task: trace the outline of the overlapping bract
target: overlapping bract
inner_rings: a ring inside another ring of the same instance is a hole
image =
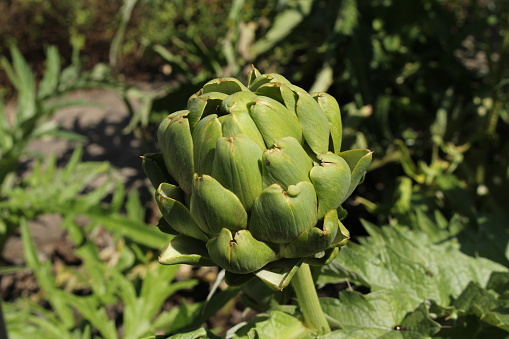
[[[371,161],[371,152],[367,150],[340,151],[342,131],[340,110],[336,100],[326,93],[308,93],[277,74],[260,74],[254,67],[249,75],[247,87],[234,78],[221,78],[210,81],[198,92],[189,98],[187,109],[171,114],[161,122],[157,134],[162,153],[144,155],[143,160],[144,169],[157,191],[156,200],[163,216],[159,229],[177,236],[162,251],[159,261],[164,264],[218,265],[227,271],[227,281],[231,284],[241,283],[256,275],[275,289],[285,287],[299,263],[324,264],[336,255],[339,247],[347,242],[349,234],[338,218],[338,210],[362,179]]]

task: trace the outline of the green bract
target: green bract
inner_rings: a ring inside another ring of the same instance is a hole
[[[172,113],[160,123],[157,136],[161,149],[161,154],[146,154],[143,158],[144,170],[156,189],[156,199],[163,217],[159,225],[161,231],[177,235],[162,251],[158,261],[164,264],[218,265],[226,270],[228,284],[242,284],[256,275],[274,289],[281,289],[287,285],[296,269],[303,262],[316,265],[328,263],[338,252],[338,248],[347,242],[350,235],[339,219],[337,210],[363,178],[371,160],[371,150],[356,150],[340,151],[342,130],[339,106],[333,97],[325,93],[310,94],[277,74],[260,74],[254,67],[249,75],[248,87],[234,78],[221,78],[210,81],[188,100],[187,109]]]

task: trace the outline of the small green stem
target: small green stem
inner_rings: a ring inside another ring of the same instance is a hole
[[[323,334],[331,332],[330,327],[326,319],[320,304],[310,269],[308,264],[303,263],[296,273],[292,280],[292,284],[296,294],[300,308],[303,312],[305,325],[311,328],[314,328]]]

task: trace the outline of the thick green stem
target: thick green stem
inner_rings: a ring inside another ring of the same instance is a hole
[[[296,294],[300,308],[304,316],[304,319],[306,326],[316,329],[322,333],[329,333],[331,330],[321,307],[309,266],[308,264],[303,263],[296,273],[292,280],[292,284]]]

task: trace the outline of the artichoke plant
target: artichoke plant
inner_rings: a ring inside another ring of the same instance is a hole
[[[325,93],[308,93],[279,74],[261,74],[254,66],[248,76],[247,86],[233,78],[219,78],[206,83],[200,90],[189,98],[186,109],[168,115],[160,124],[157,134],[161,152],[142,156],[144,169],[156,190],[156,200],[162,215],[159,227],[162,231],[176,235],[160,254],[159,261],[164,264],[218,265],[226,271],[226,282],[231,285],[241,284],[257,276],[274,289],[283,289],[302,263],[323,265],[332,260],[349,238],[349,233],[340,221],[346,214],[341,205],[350,195],[363,178],[371,160],[371,151],[365,149],[341,151],[342,127],[339,105],[333,97]]]

